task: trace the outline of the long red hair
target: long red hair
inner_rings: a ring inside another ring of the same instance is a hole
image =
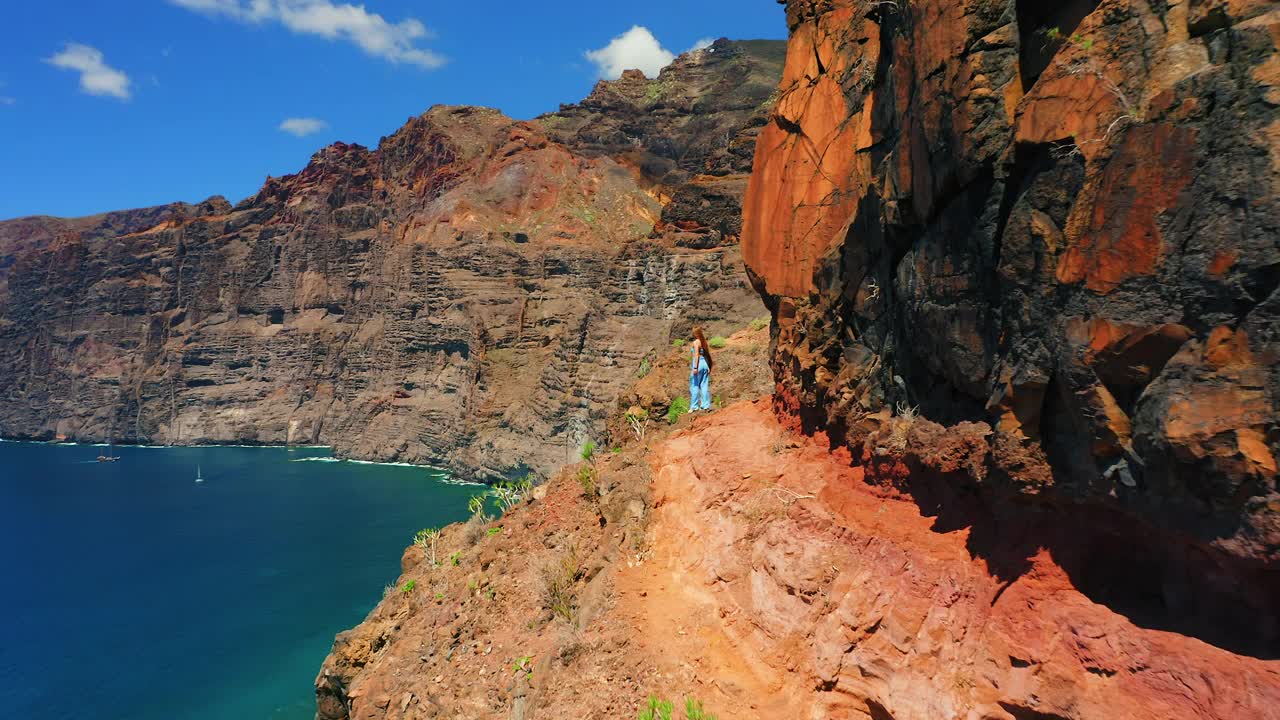
[[[706,359],[709,370],[713,369],[714,365],[710,351],[710,347],[700,327],[694,326],[692,333],[698,342],[701,354]]]

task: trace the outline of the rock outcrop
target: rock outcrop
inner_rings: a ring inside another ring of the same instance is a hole
[[[563,470],[498,519],[477,517],[445,528],[434,546],[411,545],[402,556],[402,575],[361,625],[339,634],[316,679],[317,720],[564,717],[631,718],[648,693],[690,691],[710,701],[712,694],[687,684],[687,647],[671,634],[646,638],[652,610],[667,618],[687,605],[667,569],[647,562],[655,538],[666,536],[649,526],[654,510],[651,493],[653,459],[674,431],[677,437],[707,423],[701,416],[682,416],[673,427],[663,416],[672,399],[687,392],[687,355],[678,348],[655,359],[653,369],[622,399],[614,417],[620,419],[625,410],[653,410],[643,427],[619,427],[612,446],[600,448],[591,460]],[[725,402],[754,408],[758,429],[774,424],[762,399],[771,385],[763,353],[768,331],[761,327],[731,335],[716,353],[715,393]],[[734,442],[723,451],[734,454],[741,448]],[[760,434],[746,434],[743,440],[758,441]]]
[[[743,252],[752,281],[770,307],[773,404],[743,402],[635,442],[582,476],[566,471],[505,518],[496,535],[450,527],[445,540],[470,574],[421,562],[418,549],[406,553],[404,598],[392,594],[359,628],[340,636],[316,683],[321,719],[630,717],[646,696],[701,698],[718,717],[907,720],[1280,719],[1280,506],[1275,459],[1280,451],[1280,213],[1278,139],[1280,10],[1265,2],[789,0],[790,38],[783,81],[769,124],[759,131],[743,221]],[[662,409],[661,374],[621,396],[612,435],[626,438],[622,413]],[[413,595],[423,583],[438,593],[433,604]]]
[[[1096,597],[1160,616],[1154,620],[1245,652],[1280,654],[1280,507],[1276,459],[1280,452],[1280,168],[1277,103],[1280,98],[1280,12],[1272,3],[1013,2],[794,2],[787,5],[792,38],[774,121],[759,135],[755,172],[745,204],[744,255],[778,323],[773,359],[780,405],[809,429],[822,429],[871,463],[894,446],[883,429],[890,414],[925,417],[909,459],[915,472],[942,474],[992,499],[1047,503],[1090,522],[1077,539],[1133,573],[1109,579]]]
[[[606,413],[646,358],[697,322],[722,333],[762,313],[741,271],[738,217],[756,131],[765,124],[782,61],[782,42],[723,42],[682,56],[653,81],[633,75],[599,84],[585,103],[530,122],[516,122],[485,108],[435,107],[370,149],[339,143],[319,151],[299,174],[269,179],[256,195],[232,207],[221,199],[82,220],[22,219],[0,224],[0,436],[149,443],[292,443],[333,445],[340,456],[446,465],[465,477],[494,478],[550,472],[603,430]]]

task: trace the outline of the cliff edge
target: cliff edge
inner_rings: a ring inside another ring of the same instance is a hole
[[[1279,11],[1266,2],[1039,2],[794,0],[785,3],[791,35],[781,89],[755,145],[754,169],[743,205],[743,252],[752,281],[772,312],[768,361],[773,393],[625,441],[618,454],[565,470],[501,518],[448,528],[441,541],[450,561],[435,565],[411,547],[397,589],[357,628],[340,636],[316,683],[320,719],[631,717],[649,697],[697,699],[721,718],[1045,720],[1280,718],[1280,490],[1277,486],[1280,296]],[[623,395],[609,427],[621,443],[639,410],[661,411],[665,398],[649,384]]]

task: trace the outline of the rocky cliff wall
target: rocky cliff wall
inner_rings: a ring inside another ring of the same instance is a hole
[[[901,491],[949,526],[972,528],[971,552],[1017,577],[1030,565],[1001,559],[1005,548],[1022,544],[1062,553],[1075,584],[1087,597],[1147,626],[1189,635],[1244,655],[1280,657],[1280,412],[1280,51],[1280,11],[1270,2],[1091,0],[1064,3],[964,0],[793,0],[786,4],[791,36],[781,93],[770,123],[760,134],[745,209],[743,249],[749,270],[774,314],[773,364],[779,409],[807,431],[823,430],[866,470],[866,481]],[[1015,717],[1095,717],[1090,714],[1023,714]]]
[[[435,566],[410,547],[399,586],[359,627],[340,635],[316,682],[319,718],[633,717],[647,696],[700,699],[718,717],[884,720],[1218,720],[1280,717],[1277,449],[1277,66],[1280,18],[1270,6],[1245,3],[1041,3],[950,0],[796,0],[787,4],[791,35],[779,100],[756,142],[755,168],[744,203],[743,251],[752,280],[773,312],[770,355],[775,404],[745,402],[651,433],[592,465],[590,487],[570,468],[488,530],[480,521],[448,528],[442,541],[460,562]],[[661,372],[622,397],[652,411],[662,409]],[[614,437],[628,437],[617,407]]]
[[[781,71],[783,43],[720,42],[682,57],[653,81],[634,74],[598,85],[587,101],[531,122],[515,122],[490,109],[434,107],[370,149],[339,143],[323,149],[296,175],[269,179],[258,194],[232,207],[222,199],[71,221],[37,218],[0,222],[0,436],[175,444],[213,442],[330,444],[343,456],[447,465],[467,477],[489,478],[550,471],[603,431],[605,412],[651,354],[698,322],[722,333],[763,312],[741,272],[739,208],[753,147]]]

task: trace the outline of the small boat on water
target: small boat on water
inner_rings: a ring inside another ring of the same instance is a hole
[[[104,455],[99,455],[96,460],[101,463],[114,462],[120,460],[119,456],[114,456],[113,451],[113,445],[109,444],[108,454]]]
[[[200,483],[204,482],[201,471],[200,466],[197,466],[197,476],[195,480],[196,483]]]

